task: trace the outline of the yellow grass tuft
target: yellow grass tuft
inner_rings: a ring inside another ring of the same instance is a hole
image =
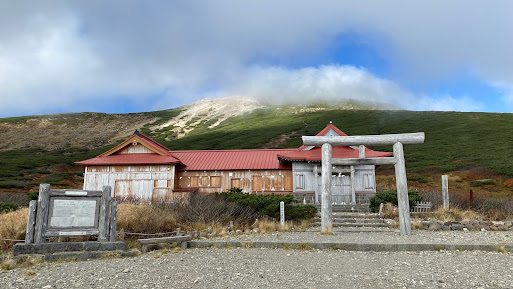
[[[24,208],[16,211],[0,214],[0,239],[24,239],[28,215],[28,208]],[[11,241],[0,241],[0,250],[6,250],[11,248],[14,243]]]
[[[455,209],[455,208],[447,210],[443,208],[439,208],[432,213],[433,217],[439,220],[444,221],[454,221],[477,220],[481,220],[485,218],[481,215],[473,211],[469,210],[465,210]]]
[[[397,207],[391,203],[387,203],[384,205],[383,214],[384,218],[389,219],[398,220],[398,216],[399,216]]]
[[[24,273],[24,276],[35,276],[37,275],[36,271],[29,269]]]

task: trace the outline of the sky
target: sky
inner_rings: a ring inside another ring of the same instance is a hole
[[[56,1],[0,0],[0,117],[83,111],[122,113],[160,110],[178,107],[204,98],[229,97],[249,97],[272,103],[281,104],[350,99],[384,103],[410,110],[470,111],[513,113],[513,1],[422,1],[345,1],[341,0],[291,1],[190,0],[184,1],[162,0],[68,0]]]

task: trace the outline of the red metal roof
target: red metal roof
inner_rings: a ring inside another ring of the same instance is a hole
[[[302,146],[297,149],[267,149],[245,150],[206,150],[184,151],[171,151],[150,138],[135,130],[134,134],[118,145],[94,158],[87,160],[76,162],[76,164],[83,165],[132,165],[155,164],[182,164],[177,170],[247,170],[251,169],[255,170],[262,169],[291,169],[291,165],[289,162],[283,163],[279,161],[281,159],[292,161],[321,161],[321,149],[318,147],[312,147]],[[350,147],[333,147],[332,152],[334,158],[358,158],[358,150]],[[153,153],[116,154],[117,152],[134,142],[138,142],[150,149]],[[331,123],[316,136],[322,136],[332,130],[341,136],[348,136]],[[392,155],[392,153],[386,152],[378,152],[366,148],[366,157],[383,157]]]
[[[116,154],[108,156],[100,156],[90,159],[82,161],[76,162],[76,164],[81,165],[137,165],[160,164],[176,164],[181,162],[174,157],[169,155],[164,156],[154,153],[135,153],[133,154]]]
[[[322,149],[319,147],[315,147],[310,150],[300,151],[296,150],[288,153],[285,152],[278,154],[278,157],[285,160],[296,161],[322,161]],[[359,158],[359,151],[360,150],[345,146],[332,146],[332,158]],[[382,152],[376,151],[366,148],[365,151],[365,157],[367,158],[384,157],[392,155],[394,153],[388,152]]]
[[[260,169],[291,169],[291,164],[281,164],[278,158],[278,154],[291,153],[298,149],[258,149],[256,150],[212,150],[190,151],[172,151],[172,155],[179,159],[185,166],[178,169],[181,171],[192,170],[247,170],[251,169],[255,170]]]

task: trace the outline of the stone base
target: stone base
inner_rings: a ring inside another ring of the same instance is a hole
[[[19,243],[14,245],[12,249],[12,255],[15,257],[20,257],[28,255],[41,258],[45,260],[52,261],[60,259],[71,259],[82,260],[106,257],[109,256],[129,256],[135,253],[126,251],[125,243],[119,241],[117,242],[61,242],[37,244],[29,244]]]

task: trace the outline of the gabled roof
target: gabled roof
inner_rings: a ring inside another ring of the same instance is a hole
[[[331,130],[333,131],[340,136],[348,136],[344,132],[339,129],[334,125],[333,125],[331,121],[330,122],[321,132],[320,132],[315,136],[325,136]],[[301,151],[309,148],[308,146],[303,145],[297,149]]]
[[[180,160],[172,156],[169,150],[160,144],[136,130],[133,134],[124,141],[113,148],[101,154],[94,158],[82,161],[74,162],[79,165],[132,165],[165,164],[181,164]],[[141,153],[119,154],[119,151],[132,144],[140,144],[142,145],[153,153]]]
[[[296,150],[291,152],[284,152],[279,154],[278,157],[280,160],[291,161],[315,161],[317,162],[322,160],[322,152],[320,147],[308,146],[303,145]],[[332,146],[332,158],[359,158],[359,149],[347,146]],[[340,136],[347,136],[347,135],[330,122],[323,130],[315,136],[324,136],[332,131]],[[384,157],[392,155],[394,153],[388,152],[380,152],[365,148],[365,155],[367,158]]]
[[[253,150],[208,150],[186,151],[172,151],[172,155],[181,160],[184,166],[177,170],[183,171],[192,170],[190,171],[205,170],[254,170],[277,169],[291,169],[291,165],[279,163],[278,154],[283,153],[288,153],[296,151],[296,149],[257,149]]]
[[[124,141],[113,148],[99,155],[99,157],[103,157],[108,156],[114,154],[124,148],[128,145],[136,143],[140,144],[144,146],[155,153],[162,155],[169,155],[169,150],[157,142],[141,133],[137,130],[135,130],[132,136],[129,137]]]
[[[133,134],[120,144],[92,159],[76,162],[79,165],[127,165],[172,164],[180,165],[177,169],[181,171],[216,170],[258,170],[281,169],[291,169],[291,161],[321,161],[321,148],[302,146],[296,149],[266,149],[244,150],[203,150],[181,151],[172,151],[136,130]],[[358,158],[359,154],[358,149],[351,147],[336,147],[332,148],[333,158]],[[133,144],[141,144],[152,153],[120,153],[121,150]],[[331,132],[343,136],[348,136],[330,122],[317,136],[323,136]],[[378,152],[366,148],[366,157],[383,157],[393,155],[389,152]]]

